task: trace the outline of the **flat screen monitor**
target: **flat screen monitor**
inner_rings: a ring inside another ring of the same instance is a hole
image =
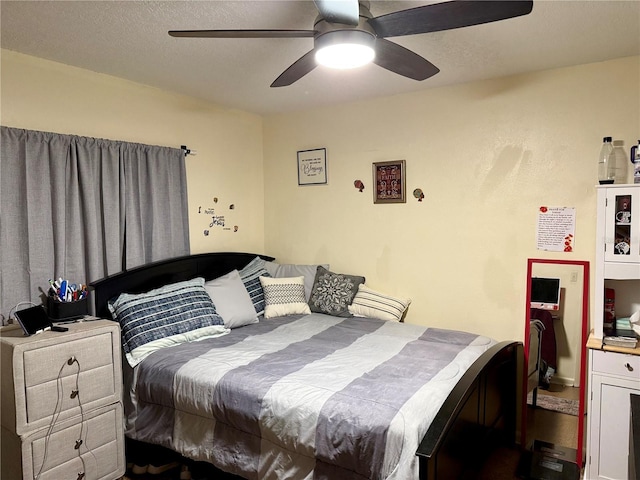
[[[533,277],[531,280],[531,290],[530,307],[547,310],[559,310],[560,306],[560,278],[549,278]]]

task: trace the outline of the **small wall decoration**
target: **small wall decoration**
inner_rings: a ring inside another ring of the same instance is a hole
[[[326,151],[325,147],[319,149],[299,151],[297,152],[298,174],[298,185],[316,185],[327,184],[327,174]]]
[[[418,199],[418,202],[422,202],[423,198],[424,200],[424,195],[423,191],[419,188],[415,188],[413,192],[413,196],[417,199]]]
[[[406,184],[405,169],[405,160],[390,161],[373,163],[373,178],[375,187],[374,192],[374,203],[406,203],[405,188]]]
[[[231,226],[229,220],[228,216],[231,215],[233,216],[233,212],[228,212],[226,217],[222,207],[212,206],[198,206],[198,214],[203,214],[206,219],[204,221],[205,227],[202,234],[206,237],[212,236],[217,231],[224,231],[237,232],[239,228],[237,225]],[[229,204],[229,210],[235,210],[235,204]],[[213,203],[218,204],[218,197],[213,197]]]
[[[354,183],[355,188],[356,188],[360,191],[358,192],[363,192],[364,188],[365,188],[364,183],[360,180],[355,180]]]

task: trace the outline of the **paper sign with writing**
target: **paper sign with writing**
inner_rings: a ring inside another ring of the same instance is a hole
[[[326,148],[312,150],[298,151],[298,185],[316,185],[327,184],[327,175]]]
[[[572,252],[574,247],[575,233],[576,209],[573,207],[554,207],[540,206],[538,214],[537,237],[537,250],[564,252]]]

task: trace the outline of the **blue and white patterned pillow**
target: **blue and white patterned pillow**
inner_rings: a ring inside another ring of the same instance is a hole
[[[132,367],[139,363],[150,354],[159,349],[191,341],[218,336],[229,332],[222,319],[216,312],[214,304],[204,287],[204,278],[197,278],[192,280],[171,284],[140,294],[123,293],[108,305],[114,319],[120,323],[125,356]]]
[[[257,315],[264,315],[265,304],[263,288],[259,279],[260,276],[269,277],[271,276],[265,268],[265,261],[258,256],[249,263],[249,264],[239,271],[240,276],[251,299]]]

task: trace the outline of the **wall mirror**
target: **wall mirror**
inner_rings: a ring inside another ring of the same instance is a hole
[[[586,346],[589,328],[589,262],[576,260],[528,259],[524,349],[525,358],[524,367],[521,431],[521,447],[529,449],[535,440],[576,450],[576,462],[579,467],[583,466],[586,390]],[[554,305],[553,283],[559,279],[559,305]]]

